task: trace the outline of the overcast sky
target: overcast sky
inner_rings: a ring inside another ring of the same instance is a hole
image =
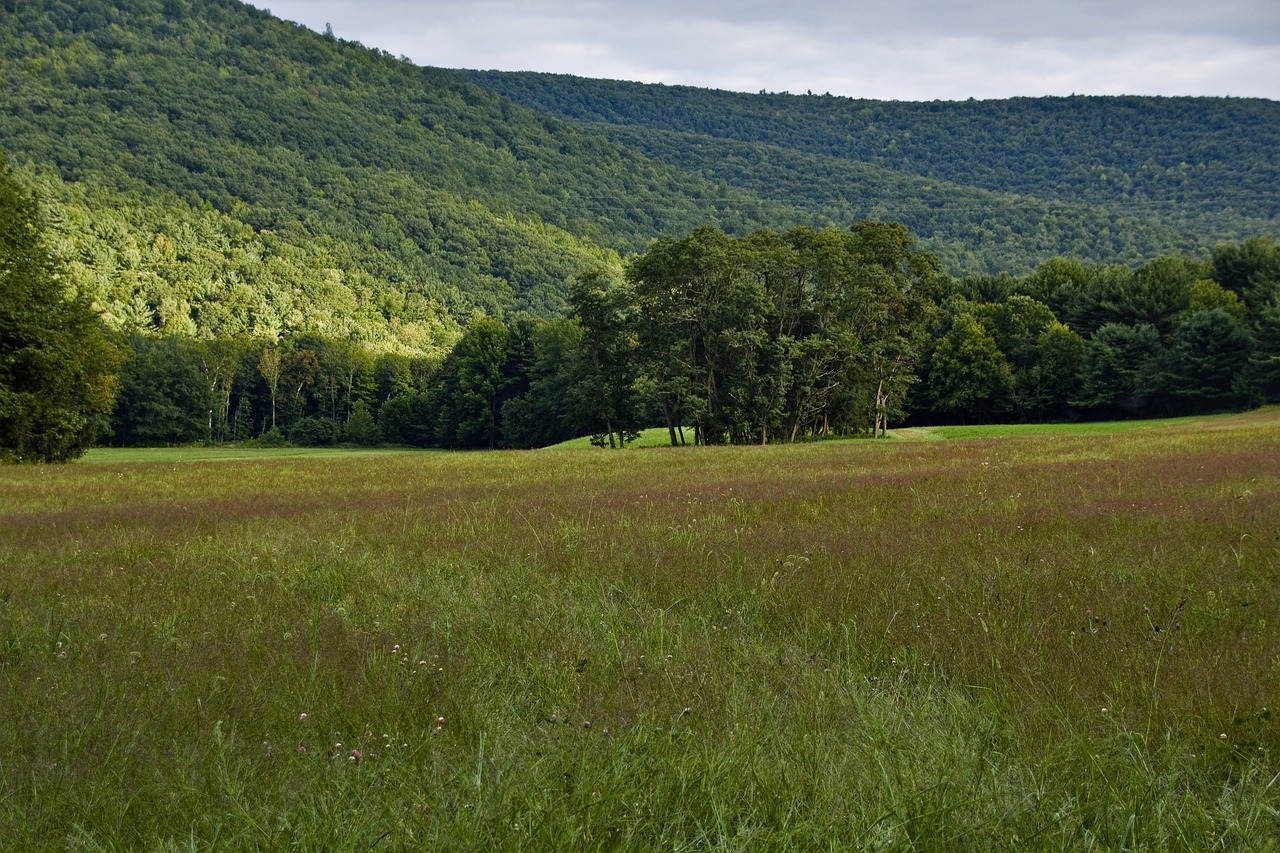
[[[582,76],[749,91],[813,92],[881,99],[924,100],[1082,94],[1249,96],[1280,99],[1280,0],[851,0],[358,0],[254,0],[253,5],[321,32],[330,23],[336,36],[432,66],[565,73]]]

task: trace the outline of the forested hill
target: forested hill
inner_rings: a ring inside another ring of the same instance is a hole
[[[99,305],[117,331],[216,337],[318,334],[377,349],[443,356],[473,315],[564,314],[568,281],[661,239],[706,223],[739,237],[761,227],[849,226],[867,218],[902,221],[952,274],[1028,271],[1056,255],[1133,265],[1161,255],[1202,253],[1220,242],[1280,231],[1280,105],[1264,101],[1071,98],[942,104],[885,103],[819,96],[750,95],[531,74],[494,74],[423,68],[374,48],[316,33],[233,0],[0,0],[0,148],[49,208],[50,236],[64,279]]]
[[[457,338],[457,323],[476,312],[554,314],[563,311],[565,282],[583,269],[617,261],[614,252],[640,249],[652,238],[712,221],[736,231],[803,216],[781,206],[760,206],[746,192],[730,191],[442,72],[413,65],[377,50],[318,34],[233,0],[27,0],[0,4],[0,145],[52,208],[56,245],[73,283],[94,297],[117,328],[223,335],[310,331],[380,345],[443,351]]]
[[[1024,98],[1006,100],[920,103],[861,100],[823,95],[751,94],[522,72],[460,71],[459,77],[487,86],[519,103],[577,121],[674,165],[765,197],[786,198],[789,202],[837,219],[862,214],[903,220],[955,268],[1021,269],[1054,253],[1131,263],[1165,251],[1197,251],[1225,239],[1276,231],[1280,220],[1280,102],[1255,99],[1116,97]]]

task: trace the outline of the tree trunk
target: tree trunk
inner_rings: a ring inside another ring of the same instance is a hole
[[[677,442],[677,427],[674,416],[669,401],[665,397],[661,397],[661,404],[664,416],[669,432],[672,447],[677,446],[683,441]]]

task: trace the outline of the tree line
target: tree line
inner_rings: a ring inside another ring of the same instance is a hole
[[[802,227],[733,237],[710,225],[656,241],[622,266],[601,264],[566,283],[568,314],[557,318],[473,316],[450,349],[411,354],[317,333],[201,336],[188,328],[115,330],[50,248],[39,203],[0,159],[0,445],[7,460],[66,460],[96,440],[122,445],[239,442],[321,444],[343,441],[462,448],[534,447],[589,433],[601,444],[624,447],[644,426],[664,426],[672,444],[768,443],[835,435],[883,434],[891,421],[1048,420],[1203,412],[1280,401],[1280,249],[1270,237],[1220,245],[1208,258],[1162,257],[1135,269],[1055,258],[1026,276],[948,277],[902,224],[868,220],[847,229]]]
[[[584,434],[607,446],[624,447],[644,427],[663,426],[672,444],[767,443],[883,433],[890,423],[1021,422],[1162,416],[1227,410],[1280,401],[1280,247],[1269,237],[1222,245],[1207,259],[1163,257],[1135,269],[1055,259],[1026,276],[948,277],[900,224],[868,221],[848,229],[800,228],[732,237],[710,226],[654,243],[619,272],[605,266],[569,284],[570,315],[553,319],[476,317],[443,359],[371,352],[357,344],[306,334],[276,341],[136,336],[128,340],[107,440],[119,444],[243,441],[391,443],[456,449],[543,446]]]

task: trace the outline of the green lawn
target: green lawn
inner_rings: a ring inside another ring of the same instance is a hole
[[[942,426],[922,427],[892,432],[903,438],[946,439],[987,438],[1012,436],[1063,435],[1100,435],[1132,430],[1182,426],[1211,428],[1218,423],[1230,423],[1234,415],[1213,415],[1164,419],[1044,424],[995,424],[964,426]]]
[[[1163,427],[1197,427],[1212,428],[1217,424],[1231,424],[1235,415],[1215,415],[1166,419],[1052,424],[1009,424],[919,427],[890,430],[890,437],[899,440],[927,440],[1049,435],[1101,435],[1140,429]],[[192,461],[251,460],[436,452],[404,447],[361,448],[350,446],[319,448],[264,448],[225,446],[221,447],[91,448],[80,461],[90,463],[114,463]],[[665,427],[644,429],[635,442],[628,444],[628,448],[670,447],[669,433]],[[549,450],[603,450],[592,443],[588,435],[545,448]],[[866,436],[852,439],[833,439],[819,443],[863,442]],[[686,439],[692,444],[693,432],[691,427],[686,430]]]

